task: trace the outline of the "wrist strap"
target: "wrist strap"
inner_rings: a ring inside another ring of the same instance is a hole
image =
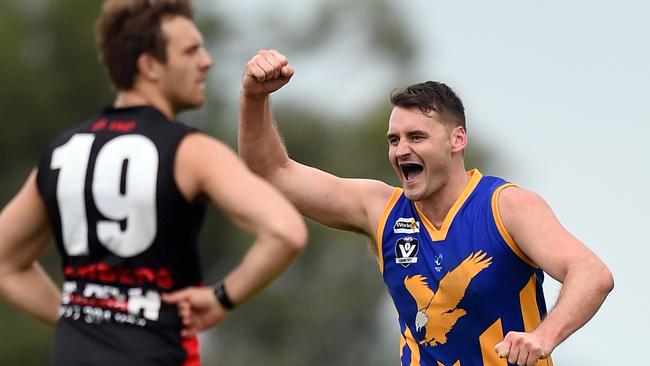
[[[231,300],[226,292],[225,286],[223,280],[221,280],[213,288],[215,296],[218,301],[224,309],[228,310],[232,310],[235,306]]]

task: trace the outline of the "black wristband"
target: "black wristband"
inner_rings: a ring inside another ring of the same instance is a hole
[[[218,301],[224,309],[228,310],[232,310],[235,306],[227,294],[225,287],[223,279],[217,283],[213,288],[215,296]]]

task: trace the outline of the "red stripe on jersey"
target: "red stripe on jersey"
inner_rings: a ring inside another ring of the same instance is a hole
[[[195,336],[190,338],[183,338],[182,345],[186,352],[187,356],[182,366],[200,366],[201,362],[199,350],[199,344],[198,337]]]

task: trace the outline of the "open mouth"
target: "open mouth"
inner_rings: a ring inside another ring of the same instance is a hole
[[[418,176],[422,174],[423,170],[424,169],[422,165],[414,163],[406,163],[400,165],[400,168],[405,179],[408,182],[415,180]]]

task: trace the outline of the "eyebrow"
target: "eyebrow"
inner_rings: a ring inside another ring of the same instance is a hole
[[[184,47],[183,46],[183,51],[186,52],[192,52],[197,50],[201,48],[204,45],[200,42],[194,42],[190,44]]]
[[[409,131],[405,133],[407,136],[420,135],[428,135],[428,133],[426,131],[422,130],[412,130],[414,131]],[[398,133],[390,132],[386,134],[387,138],[394,137],[399,137],[400,134]]]

